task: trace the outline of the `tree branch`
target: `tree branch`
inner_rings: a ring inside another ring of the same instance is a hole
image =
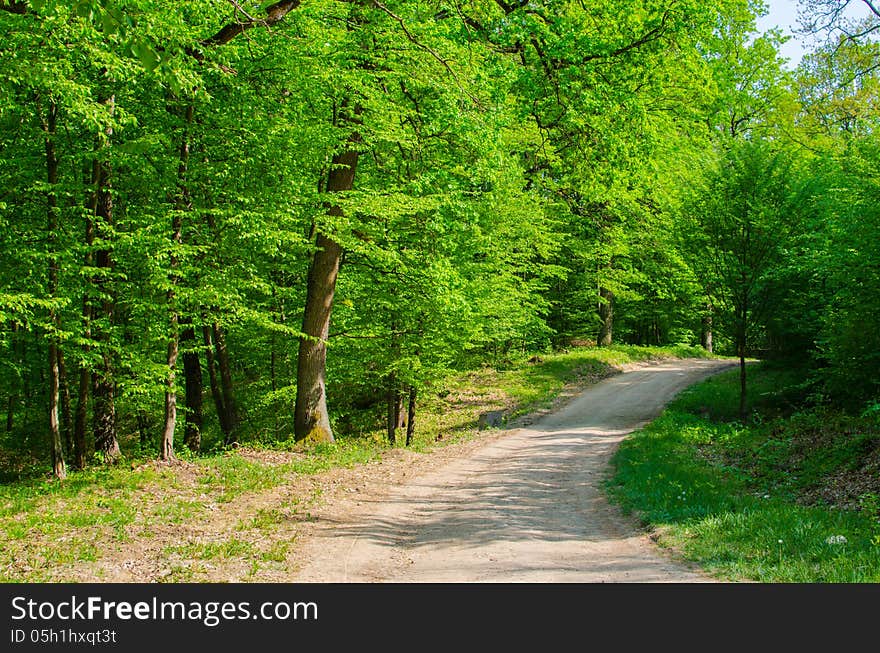
[[[28,6],[26,2],[22,0],[0,0],[0,9],[9,13],[20,14],[22,15],[28,13]]]
[[[226,25],[213,35],[201,41],[202,46],[214,46],[226,44],[239,35],[255,27],[270,27],[282,21],[286,15],[301,5],[301,0],[281,0],[266,8],[264,17],[258,18],[252,18],[245,15],[248,19],[243,21],[237,21]],[[233,2],[238,8],[238,2]]]
[[[455,72],[450,66],[447,61],[440,56],[435,50],[421,42],[410,32],[402,18],[394,13],[381,2],[377,0],[373,0],[372,4],[397,22],[407,39],[412,43],[429,54],[441,64],[455,81],[461,91],[465,93],[477,106],[481,105],[480,100],[464,88]]]

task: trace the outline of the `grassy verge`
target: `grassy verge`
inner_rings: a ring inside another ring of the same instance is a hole
[[[880,420],[875,416],[852,417],[816,408],[798,413],[801,378],[784,371],[759,365],[751,370],[751,420],[747,425],[731,419],[738,404],[738,372],[723,373],[685,391],[654,423],[624,441],[613,460],[614,475],[608,484],[609,493],[626,511],[634,513],[654,532],[657,541],[723,579],[768,582],[880,582]]]
[[[235,450],[196,456],[179,451],[183,464],[170,466],[158,464],[147,458],[129,459],[116,467],[97,467],[73,473],[61,484],[42,476],[27,476],[0,486],[0,582],[43,582],[76,578],[66,571],[79,563],[111,557],[134,540],[149,540],[155,533],[183,533],[187,525],[209,520],[243,495],[268,491],[291,482],[295,477],[376,460],[389,450],[382,429],[340,435],[337,442],[304,450],[290,441],[251,445]],[[507,419],[549,407],[563,389],[587,385],[614,373],[620,365],[646,360],[705,355],[702,350],[682,347],[662,348],[613,347],[604,349],[584,348],[511,362],[505,369],[484,368],[454,375],[422,399],[413,450],[424,452],[454,441],[478,436],[477,416],[487,410],[503,410]],[[198,560],[217,559],[245,552],[260,564],[272,564],[286,556],[287,542],[259,551],[248,543],[299,513],[307,518],[309,505],[316,497],[303,495],[277,513],[265,512],[245,518],[225,540],[218,542],[182,541],[166,550],[169,557],[189,557]],[[181,567],[181,573],[168,575],[168,580],[193,580],[192,573]]]

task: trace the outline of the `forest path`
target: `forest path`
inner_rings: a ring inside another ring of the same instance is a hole
[[[393,467],[375,470],[383,481],[348,490],[358,496],[326,503],[313,512],[315,526],[297,548],[298,569],[290,580],[298,582],[695,582],[711,580],[697,570],[671,560],[628,520],[605,501],[601,487],[611,456],[623,437],[653,419],[679,391],[705,377],[735,365],[729,361],[687,359],[638,366],[587,389],[560,409],[525,427],[504,432],[458,452],[458,456],[425,467],[397,482]]]

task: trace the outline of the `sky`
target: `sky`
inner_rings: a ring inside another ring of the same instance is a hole
[[[785,35],[792,35],[792,38],[781,48],[781,55],[789,59],[789,66],[794,69],[810,44],[805,37],[792,34],[792,30],[798,28],[797,17],[797,10],[798,4],[797,0],[764,0],[770,9],[768,15],[759,19],[757,24],[758,30],[762,32],[775,27],[779,27]]]
[[[759,19],[757,23],[758,30],[762,32],[775,27],[782,29],[783,33],[792,37],[781,49],[781,55],[789,59],[789,67],[793,69],[797,65],[804,54],[813,48],[815,42],[812,37],[793,34],[793,30],[798,28],[797,13],[799,2],[795,0],[763,0],[768,6],[769,11],[767,15]],[[851,2],[845,14],[848,18],[863,18],[867,16],[867,11],[861,2]]]

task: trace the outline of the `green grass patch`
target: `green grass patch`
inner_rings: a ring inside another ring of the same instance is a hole
[[[614,473],[607,486],[610,496],[628,512],[633,512],[659,535],[659,542],[725,579],[770,582],[877,582],[880,578],[880,501],[873,504],[864,484],[880,452],[876,419],[852,417],[817,409],[793,413],[794,401],[804,388],[796,373],[755,365],[749,370],[752,381],[751,419],[746,425],[731,418],[738,410],[738,370],[720,374],[683,392],[656,421],[623,442],[613,460]]]
[[[216,542],[193,542],[181,545],[166,547],[164,551],[166,555],[179,557],[187,559],[206,560],[221,559],[244,558],[251,557],[255,550],[254,544],[234,537],[227,540]]]
[[[287,541],[279,541],[274,543],[267,549],[261,552],[260,557],[263,561],[270,562],[275,562],[282,563],[286,561],[291,542]]]

